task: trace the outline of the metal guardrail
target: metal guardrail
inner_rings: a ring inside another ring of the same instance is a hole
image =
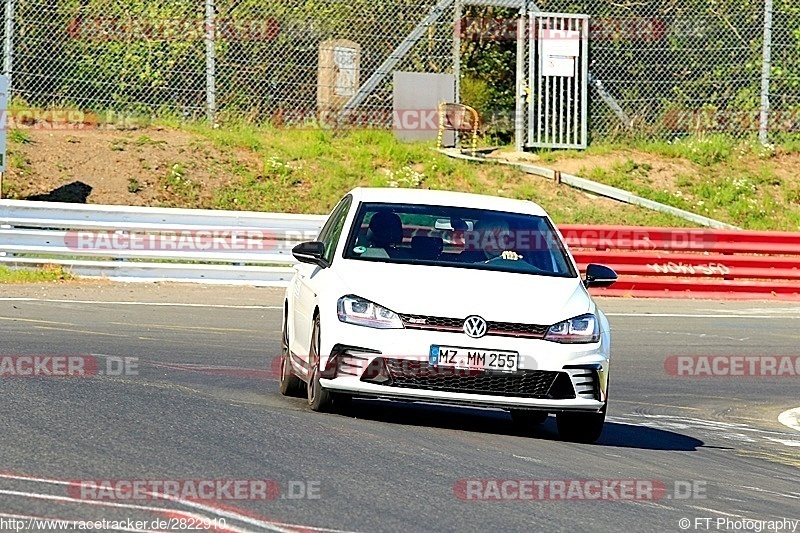
[[[318,230],[327,217],[323,215],[304,215],[239,211],[209,210],[82,204],[9,200],[0,200],[0,224],[30,228],[57,228],[107,230],[162,230],[166,227],[173,229],[202,230],[212,227],[223,228],[253,228],[294,231]]]
[[[10,200],[0,200],[0,264],[17,267],[31,267],[55,264],[65,266],[75,275],[129,281],[201,281],[207,283],[239,283],[251,285],[283,285],[290,279],[295,261],[290,249],[300,241],[314,239],[326,216],[227,211],[72,204]]]
[[[0,200],[0,264],[17,267],[63,265],[76,275],[127,281],[184,281],[271,286],[285,285],[293,274],[291,248],[299,242],[315,238],[326,216],[92,205]],[[607,289],[591,289],[595,295],[653,297],[800,299],[800,233],[731,230],[572,225],[561,225],[560,229],[582,271],[589,262],[609,265],[621,276],[616,284]]]

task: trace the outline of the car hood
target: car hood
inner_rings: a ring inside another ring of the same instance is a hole
[[[398,313],[458,318],[477,314],[487,320],[539,324],[551,324],[589,312],[594,312],[594,305],[578,278],[563,278],[452,267],[396,264],[351,260],[343,262],[337,273],[347,293],[365,298]]]

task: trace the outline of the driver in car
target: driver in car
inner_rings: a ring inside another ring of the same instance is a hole
[[[479,221],[475,224],[471,240],[468,236],[468,248],[472,247],[472,250],[467,249],[459,256],[461,260],[474,263],[487,263],[493,260],[503,260],[516,261],[522,259],[522,255],[508,248],[514,241],[514,237],[507,222],[499,218],[492,218]],[[478,247],[477,251],[474,247]]]

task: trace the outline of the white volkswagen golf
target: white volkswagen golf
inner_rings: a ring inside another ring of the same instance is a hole
[[[335,206],[316,241],[298,244],[292,251],[299,263],[285,294],[280,389],[285,396],[307,394],[309,406],[317,412],[347,403],[353,396],[507,409],[515,421],[524,424],[540,424],[553,412],[562,438],[593,443],[601,434],[605,418],[609,376],[609,322],[587,293],[587,286],[608,286],[617,279],[614,271],[601,265],[589,265],[582,279],[575,262],[547,214],[535,202],[432,190],[360,188],[352,190]]]

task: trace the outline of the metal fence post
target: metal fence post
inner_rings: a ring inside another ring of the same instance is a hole
[[[759,126],[759,139],[762,144],[767,144],[768,138],[770,103],[769,98],[770,88],[771,66],[772,32],[773,0],[765,0],[762,68],[761,91],[760,121]]]
[[[5,6],[4,49],[3,73],[5,77],[5,86],[3,90],[5,93],[2,98],[4,102],[2,111],[5,111],[10,100],[12,72],[13,65],[14,23],[14,0],[6,0]],[[2,182],[4,177],[6,165],[6,150],[7,118],[2,116],[2,137],[2,168],[0,168],[0,198],[2,198]]]
[[[454,10],[454,30],[453,53],[453,73],[455,77],[455,103],[460,103],[460,77],[461,63],[460,59],[461,53],[461,46],[462,18],[463,11],[462,4],[462,0],[456,0]]]
[[[462,0],[455,0],[454,9],[454,23],[453,46],[453,72],[455,80],[454,94],[455,94],[454,103],[461,103],[460,91],[461,49],[462,16],[463,12]],[[454,136],[454,146],[456,149],[460,148],[460,138],[457,131]],[[439,120],[443,120],[443,115],[439,112]],[[441,132],[441,123],[439,126]]]
[[[524,146],[525,128],[524,117],[526,101],[526,93],[525,88],[527,87],[526,76],[526,42],[529,38],[527,16],[528,12],[526,0],[523,4],[518,13],[517,30],[516,65],[516,100],[514,120],[515,138],[515,149],[518,153],[524,151]]]
[[[212,125],[215,121],[216,113],[215,61],[215,5],[214,0],[206,0],[205,7],[205,37],[206,59],[206,101],[207,119]]]
[[[14,39],[14,0],[6,0],[5,4],[4,55],[3,74],[8,76],[8,86],[10,92],[11,82],[11,78],[13,65]]]

